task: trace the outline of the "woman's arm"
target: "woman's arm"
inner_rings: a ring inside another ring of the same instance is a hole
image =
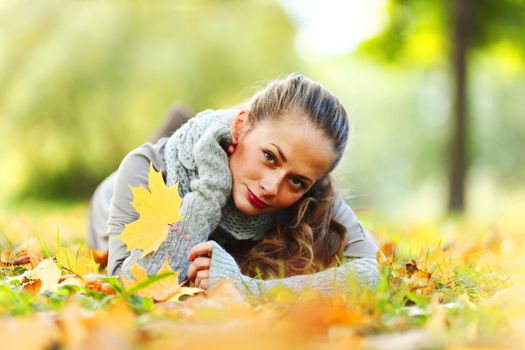
[[[336,214],[335,219],[347,228],[347,240],[344,251],[344,258],[349,260],[341,266],[313,274],[265,280],[255,279],[241,274],[239,267],[231,255],[224,250],[219,244],[213,241],[201,243],[193,248],[190,258],[193,262],[188,271],[189,278],[198,283],[202,283],[201,288],[206,289],[221,279],[234,279],[238,287],[246,293],[261,294],[278,285],[286,287],[296,291],[302,290],[309,287],[319,291],[327,293],[339,290],[346,290],[352,287],[351,281],[356,279],[360,286],[374,288],[378,279],[378,267],[376,259],[377,245],[361,224],[352,210],[339,195],[335,204]],[[212,258],[202,257],[196,258],[202,254],[210,256]]]
[[[324,293],[331,293],[339,291],[346,291],[358,285],[362,288],[375,288],[378,280],[378,267],[375,259],[367,258],[356,259],[345,263],[338,267],[329,269],[313,274],[265,280],[251,278],[242,274],[237,264],[231,255],[224,250],[220,245],[213,241],[208,241],[193,248],[190,257],[196,262],[196,257],[202,254],[209,254],[211,258],[200,257],[198,264],[192,264],[189,269],[189,276],[193,281],[197,277],[196,286],[206,289],[222,279],[233,279],[240,290],[246,294],[260,295],[265,293],[275,286],[282,286],[296,291],[300,291],[309,288]]]
[[[94,192],[90,201],[87,224],[87,240],[90,247],[102,252],[108,252],[108,228],[107,224],[109,216],[109,211],[115,185],[115,181],[117,176],[117,172],[116,170],[100,183]]]
[[[129,153],[122,161],[117,172],[109,211],[108,226],[109,241],[108,264],[107,269],[109,274],[113,275],[120,274],[122,264],[126,258],[130,255],[125,244],[118,237],[124,229],[125,225],[130,223],[138,219],[139,215],[131,204],[133,197],[130,186],[136,187],[141,185],[148,189],[148,177],[150,161],[156,170],[164,172],[164,162],[158,150],[161,144],[165,140],[154,145],[149,143],[141,146]]]

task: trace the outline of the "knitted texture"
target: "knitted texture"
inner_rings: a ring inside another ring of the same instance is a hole
[[[187,270],[190,264],[187,259],[190,249],[196,244],[207,240],[209,236],[219,225],[235,236],[244,239],[258,237],[272,224],[272,216],[250,217],[239,212],[232,203],[225,207],[231,193],[232,180],[227,153],[222,148],[231,142],[230,126],[236,114],[233,110],[206,110],[191,119],[173,134],[167,142],[163,152],[167,175],[166,183],[169,187],[179,181],[179,192],[183,199],[180,211],[183,218],[170,228],[167,238],[157,250],[142,258],[140,250],[132,251],[122,264],[122,272],[129,277],[133,259],[144,267],[149,275],[156,274],[166,259],[174,271],[179,271],[179,279],[181,283],[187,276]]]
[[[283,286],[295,291],[300,291],[307,288],[312,288],[322,293],[326,294],[339,291],[346,291],[354,284],[351,282],[357,280],[360,287],[367,288],[376,288],[379,275],[377,261],[369,258],[362,258],[353,260],[335,268],[330,268],[324,271],[308,275],[300,275],[291,277],[265,280],[251,278],[242,274],[239,267],[232,256],[225,251],[217,242],[213,242],[209,280],[209,287],[215,284],[222,279],[234,279],[236,285],[243,293],[258,295],[266,293],[272,288],[276,286]]]
[[[253,239],[258,240],[262,237],[263,233],[274,225],[274,214],[272,213],[255,216],[248,216],[238,210],[233,202],[230,198],[222,210],[222,216],[219,225],[222,228],[233,235],[236,239],[241,240]]]

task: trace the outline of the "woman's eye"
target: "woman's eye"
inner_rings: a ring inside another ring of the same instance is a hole
[[[274,164],[276,162],[276,158],[275,157],[272,153],[267,151],[263,151],[264,156],[266,161],[271,162],[269,163]]]
[[[296,177],[291,177],[291,180],[290,180],[293,186],[300,188],[304,188],[305,186],[304,182],[298,178]]]

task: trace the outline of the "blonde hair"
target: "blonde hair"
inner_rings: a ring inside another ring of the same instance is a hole
[[[242,272],[253,276],[258,274],[265,278],[281,274],[288,276],[319,271],[335,264],[337,257],[343,252],[346,241],[346,228],[334,219],[335,213],[335,195],[329,175],[325,175],[320,179],[295,203],[277,214],[276,225],[264,235],[262,240],[251,248],[240,265]],[[252,126],[263,120],[283,118],[292,113],[302,113],[310,123],[321,130],[333,143],[334,159],[329,172],[338,164],[342,157],[348,140],[349,130],[347,114],[344,108],[337,98],[321,85],[299,74],[292,74],[283,79],[272,81],[266,88],[254,95],[250,102],[249,111],[249,120]]]

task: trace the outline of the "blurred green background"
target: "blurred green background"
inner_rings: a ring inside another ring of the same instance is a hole
[[[525,1],[515,0],[494,1],[350,0],[213,1],[209,0],[152,1],[76,1],[48,0],[44,2],[1,0],[0,11],[0,207],[13,208],[35,200],[86,202],[98,183],[116,168],[125,154],[147,140],[173,103],[183,103],[196,111],[233,105],[245,100],[271,80],[296,70],[324,84],[340,98],[351,114],[353,134],[345,159],[334,175],[339,186],[354,208],[367,208],[396,217],[440,215],[446,212],[449,194],[450,145],[454,124],[455,81],[452,57],[458,37],[454,35],[454,7],[459,1],[469,11],[466,58],[465,209],[495,214],[504,205],[521,206],[525,211],[525,16]]]

